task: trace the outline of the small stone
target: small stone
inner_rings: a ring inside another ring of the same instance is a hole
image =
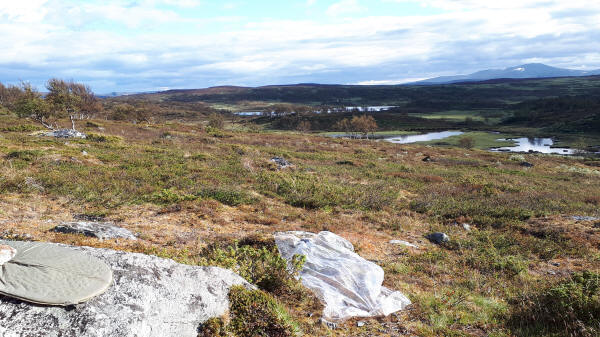
[[[82,153],[83,156],[87,156],[88,155],[87,151],[83,150]]]
[[[421,160],[424,162],[428,162],[432,161],[432,160],[430,156],[427,156]]]
[[[428,240],[435,244],[441,244],[450,241],[450,239],[448,235],[444,233],[439,232],[435,232],[428,235],[426,237]]]
[[[292,166],[292,164],[288,161],[285,159],[281,157],[273,157],[272,159],[271,157],[271,162],[273,162],[277,164],[278,165],[278,169],[284,169]]]
[[[362,321],[359,321],[356,323],[357,327],[362,327],[366,325],[366,323]]]
[[[7,245],[0,245],[0,266],[11,260],[16,256],[17,250]]]
[[[553,262],[550,264],[556,267],[559,267],[560,265],[561,264],[557,262]]]
[[[523,167],[527,167],[529,168],[534,166],[535,165],[528,162],[523,162],[519,164]]]
[[[401,245],[414,248],[419,248],[418,246],[410,243],[406,241],[400,240],[390,240],[389,242],[390,244],[394,244]]]
[[[471,231],[471,227],[470,224],[466,223],[463,223],[462,225],[463,229],[467,231]]]
[[[332,330],[333,330],[337,329],[338,325],[336,324],[338,323],[330,322],[322,318],[319,319],[320,324],[321,324]]]

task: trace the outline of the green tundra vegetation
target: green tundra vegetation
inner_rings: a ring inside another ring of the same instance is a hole
[[[426,144],[401,145],[370,140],[330,138],[305,130],[273,129],[273,120],[284,116],[238,118],[218,112],[209,98],[200,103],[174,102],[172,111],[165,93],[101,101],[105,109],[77,122],[77,128],[89,136],[85,139],[59,139],[43,136],[44,128],[36,116],[20,116],[6,99],[0,117],[0,222],[11,224],[2,231],[2,238],[35,240],[101,247],[151,254],[194,265],[217,265],[232,269],[257,286],[258,290],[235,288],[230,294],[230,315],[208,321],[199,328],[199,336],[297,336],[379,336],[402,335],[433,336],[597,336],[600,332],[600,211],[600,160],[596,157],[495,153],[480,149],[488,139],[479,127],[486,122],[417,117],[392,111],[368,114],[381,129],[405,131],[419,130],[418,121],[441,124],[435,128],[472,124],[472,134],[447,140],[443,147]],[[382,266],[386,273],[384,286],[404,292],[414,304],[408,309],[384,318],[360,319],[367,324],[358,326],[355,320],[343,322],[333,331],[319,323],[322,305],[295,277],[305,261],[300,256],[291,269],[279,255],[270,234],[281,230],[331,231],[353,242],[359,255]],[[52,222],[77,218],[106,219],[139,234],[138,241],[106,240],[51,232]],[[499,87],[529,86],[529,91],[556,92],[556,96],[598,88],[592,79],[552,80],[531,88],[527,81],[511,83],[484,83],[481,90],[501,91]],[[497,124],[505,132],[546,132],[515,114],[513,119]],[[518,110],[549,111],[544,97],[531,96],[535,101],[514,107]],[[320,119],[352,120],[352,113],[299,117],[311,121],[311,131]],[[439,231],[449,234],[450,242],[434,246],[424,236]],[[54,126],[71,127],[67,109],[51,119]],[[294,165],[281,170],[270,158],[281,156]],[[415,128],[385,127],[386,123],[401,123],[414,121]],[[596,130],[585,132],[578,129],[575,135],[593,140]],[[588,114],[587,102],[568,111]],[[392,244],[389,240],[405,240],[419,248]],[[443,86],[426,89],[432,92],[450,90]],[[117,109],[123,117],[112,118],[116,106],[127,104]],[[370,88],[374,97],[383,88]],[[244,96],[248,100],[269,98]],[[466,88],[456,84],[460,93]],[[300,104],[290,98],[288,104]]]

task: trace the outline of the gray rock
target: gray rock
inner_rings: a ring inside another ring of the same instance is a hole
[[[522,162],[521,161],[520,166],[525,167],[529,167],[527,168],[534,167],[534,164],[532,164],[528,162]]]
[[[471,225],[467,223],[463,223],[462,225],[463,229],[467,231],[471,231]]]
[[[427,235],[426,238],[430,241],[435,244],[441,244],[450,241],[450,239],[448,235],[444,233],[438,232],[434,233],[432,233]]]
[[[359,321],[356,323],[357,327],[362,327],[366,325],[366,323],[362,321]]]
[[[571,216],[570,218],[576,221],[593,221],[600,220],[600,218],[596,217],[586,216]]]
[[[231,271],[215,267],[200,267],[179,264],[171,260],[148,255],[85,247],[71,247],[101,259],[109,265],[114,274],[114,284],[103,294],[83,304],[70,308],[34,305],[0,296],[0,336],[5,337],[30,336],[67,337],[94,337],[113,336],[132,337],[136,336],[153,337],[186,336],[195,337],[200,324],[211,318],[222,316],[228,309],[228,293],[231,286],[240,285],[251,287],[243,278]]]
[[[400,240],[390,240],[389,243],[392,244],[401,245],[413,248],[419,248],[418,246],[410,243],[406,241]]]
[[[87,137],[85,134],[76,130],[70,129],[58,129],[60,130],[55,130],[44,134],[45,136],[59,138],[81,138],[83,139]]]
[[[288,161],[285,159],[281,157],[274,157],[270,160],[278,165],[278,169],[284,169],[292,166],[292,164]]]
[[[117,226],[112,223],[108,222],[78,221],[76,222],[69,222],[63,223],[53,228],[52,231],[61,233],[78,234],[82,234],[86,236],[98,238],[102,240],[107,239],[120,238],[133,240],[137,240],[136,236],[128,230]]]

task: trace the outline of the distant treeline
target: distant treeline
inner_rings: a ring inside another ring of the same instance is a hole
[[[513,116],[505,120],[503,124],[515,124],[564,132],[575,132],[600,133],[600,96],[594,95],[579,95],[577,96],[564,96],[555,98],[532,100],[520,103],[515,106]]]
[[[528,100],[570,95],[598,95],[600,91],[600,77],[586,77],[584,78],[536,79],[528,80],[507,80],[496,83],[476,83],[422,86],[387,85],[383,86],[329,85],[308,84],[260,87],[256,88],[240,87],[220,87],[192,90],[176,90],[160,93],[166,102],[189,103],[193,102],[222,103],[249,101],[302,104],[314,106],[319,105],[344,106],[390,105],[401,106],[409,112],[424,112],[479,109],[510,109],[512,105]]]
[[[351,133],[356,131],[344,125],[344,120],[350,121],[356,117],[362,117],[366,116],[372,119],[378,131],[409,130],[440,130],[470,127],[476,127],[483,123],[472,121],[456,122],[439,119],[429,119],[413,116],[407,114],[394,111],[383,111],[379,112],[349,112],[325,114],[308,114],[302,115],[294,114],[272,117],[259,117],[252,120],[258,124],[265,124],[274,129],[289,130],[337,131]]]

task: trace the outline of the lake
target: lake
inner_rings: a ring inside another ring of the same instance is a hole
[[[371,112],[378,112],[390,110],[390,109],[396,107],[394,106],[373,106],[363,107],[355,106],[353,107],[346,107],[347,112],[348,111],[353,111],[366,112],[364,111]]]
[[[528,153],[533,152],[549,154],[571,155],[576,154],[576,150],[568,148],[563,148],[553,147],[554,141],[550,138],[529,138],[524,137],[520,138],[497,139],[500,141],[511,141],[516,144],[513,146],[508,146],[488,149],[494,152],[517,152]],[[441,132],[432,132],[423,134],[387,136],[375,135],[371,139],[381,139],[385,141],[397,144],[406,144],[436,140],[441,140],[450,137],[464,134],[464,132],[458,131],[445,131]],[[334,138],[343,137],[352,137],[348,134],[334,134],[329,136]]]
[[[566,148],[555,148],[551,147],[554,143],[551,138],[524,138],[502,139],[498,140],[507,140],[516,142],[515,146],[495,148],[490,150],[496,152],[536,152],[548,154],[557,154],[570,155],[575,154],[575,150]]]
[[[260,116],[264,113],[263,112],[257,111],[247,111],[243,112],[235,112],[234,114],[241,116]]]
[[[354,106],[352,107],[345,107],[345,110],[351,112],[351,111],[366,112],[377,112],[386,111],[396,106],[370,106],[364,107]],[[239,116],[260,116],[264,114],[264,112],[258,111],[243,111],[241,112],[235,112],[233,113]],[[328,110],[327,113],[339,112],[343,111],[343,108],[334,108]],[[319,110],[317,110],[312,113],[320,114],[323,112]]]
[[[407,135],[397,136],[386,138],[384,140],[392,143],[401,144],[405,144],[435,140],[439,140],[444,139],[449,137],[464,134],[460,131],[444,131],[442,132],[433,132],[424,134],[416,135]]]

